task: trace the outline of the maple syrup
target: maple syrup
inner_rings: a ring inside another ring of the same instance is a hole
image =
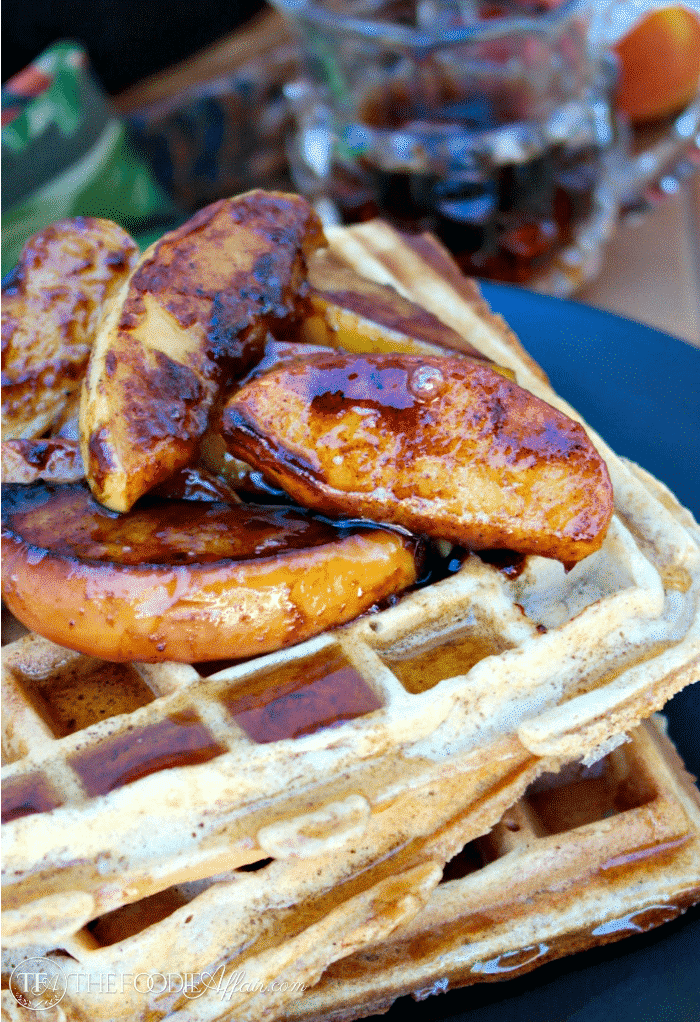
[[[542,17],[539,3],[527,4],[522,18],[513,18],[509,4],[412,5],[400,14],[394,4],[375,3],[350,20],[348,11],[324,5],[286,4],[297,21],[307,48],[306,83],[294,101],[298,132],[291,150],[293,174],[301,191],[324,197],[347,224],[382,217],[404,232],[432,232],[445,244],[466,274],[523,284],[548,274],[558,253],[585,238],[589,247],[600,211],[614,214],[604,186],[607,152],[616,141],[609,99],[613,68],[589,46],[586,22],[592,13],[582,4],[564,4]]]
[[[365,715],[381,708],[380,700],[364,679],[336,647],[309,657],[286,664],[264,674],[256,675],[252,682],[223,694],[222,701],[236,721],[253,740],[261,744],[313,733]]]
[[[601,172],[598,154],[593,149],[571,156],[561,146],[521,166],[496,168],[490,181],[446,181],[435,176],[385,171],[363,159],[356,168],[335,165],[328,190],[344,221],[351,224],[382,216],[400,230],[415,234],[431,231],[446,245],[465,274],[525,285],[549,267],[557,253],[574,242],[577,225],[585,220],[593,211],[595,186]]]
[[[496,636],[462,635],[435,647],[429,647],[416,654],[412,652],[404,656],[393,657],[390,653],[380,652],[380,655],[408,692],[416,694],[429,690],[445,679],[465,674],[474,666],[486,657],[504,652],[509,646]]]
[[[79,751],[69,758],[69,763],[80,777],[88,795],[92,797],[98,796],[151,774],[166,769],[204,763],[226,752],[226,748],[217,743],[195,713],[190,710],[184,710],[153,724],[129,728],[124,732],[104,739],[94,748]]]
[[[60,803],[44,775],[38,772],[34,772],[26,775],[8,778],[2,782],[2,823],[10,822],[28,815],[49,811],[57,807]]]

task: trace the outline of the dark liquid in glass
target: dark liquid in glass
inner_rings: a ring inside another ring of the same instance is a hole
[[[466,274],[525,284],[548,268],[557,252],[574,242],[577,226],[592,213],[594,188],[600,177],[601,150],[591,143],[575,152],[563,145],[553,145],[524,162],[497,165],[477,156],[473,170],[443,176],[419,172],[400,172],[384,169],[370,153],[350,163],[337,159],[331,169],[329,193],[345,222],[352,223],[381,216],[402,230],[412,232],[432,231],[446,245]],[[459,130],[472,129],[476,137],[493,130],[509,132],[508,124],[519,119],[513,92],[486,99],[479,95],[465,99],[453,96],[440,83],[430,103],[395,89],[387,89],[380,100],[372,96],[360,105],[359,120],[372,129],[405,129],[407,135],[430,137],[437,127],[448,134],[450,122],[459,118]]]

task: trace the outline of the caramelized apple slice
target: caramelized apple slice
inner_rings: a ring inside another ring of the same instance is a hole
[[[195,661],[257,655],[295,643],[354,618],[376,603],[416,581],[415,541],[393,531],[371,528],[334,526],[298,509],[156,501],[121,516],[106,511],[94,501],[85,483],[59,487],[41,484],[3,487],[3,596],[12,613],[27,627],[64,646],[112,661]]]
[[[85,477],[78,441],[56,437],[44,439],[2,441],[2,482],[26,485],[39,481],[61,484],[82,481]],[[181,468],[152,491],[157,496],[171,500],[203,501],[236,504],[242,501],[227,479],[221,475],[210,471],[203,465]]]
[[[138,259],[138,249],[127,233],[109,220],[81,217],[57,222],[34,235],[24,246],[17,266],[4,283],[2,291],[2,416],[3,436],[5,440],[39,437],[52,427],[62,416],[74,393],[79,390],[104,304],[120,289]]]
[[[41,480],[58,483],[76,482],[84,478],[84,468],[77,440],[58,438],[6,440],[1,444],[2,460],[2,483],[28,484]]]
[[[612,513],[612,492],[607,469],[581,426],[486,366],[470,359],[385,355],[348,356],[320,353],[303,362],[290,363],[249,382],[229,400],[222,415],[222,433],[232,454],[247,460],[304,505],[324,512],[389,522],[474,549],[503,548],[576,562],[600,546]]]
[[[397,352],[420,355],[444,355],[452,350],[489,363],[489,359],[455,331],[429,312],[405,298],[392,288],[363,278],[326,249],[315,252],[309,264],[308,277],[310,286],[308,299],[309,311],[302,322],[302,340],[319,345],[326,345],[353,353],[380,353]]]
[[[80,408],[81,449],[91,490],[106,507],[126,512],[139,496],[183,466],[194,462],[220,387],[245,372],[260,353],[267,332],[287,323],[298,312],[299,294],[305,287],[306,257],[324,241],[321,225],[310,205],[296,196],[255,192],[233,199],[220,201],[197,213],[187,224],[165,236],[145,254],[100,329],[89,365]]]

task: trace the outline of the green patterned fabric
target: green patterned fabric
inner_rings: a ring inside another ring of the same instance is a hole
[[[59,218],[81,215],[96,215],[113,219],[134,235],[161,233],[180,218],[175,206],[154,177],[148,165],[134,149],[122,122],[111,111],[108,100],[91,74],[85,52],[72,42],[60,42],[49,48],[34,63],[2,87],[2,275],[14,266],[23,242],[36,231]]]

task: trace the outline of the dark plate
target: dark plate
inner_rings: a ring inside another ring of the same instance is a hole
[[[700,349],[637,323],[583,306],[501,285],[484,283],[483,291],[492,308],[504,316],[528,350],[548,374],[556,391],[570,402],[618,453],[633,459],[666,483],[695,515],[700,517]],[[382,1019],[397,1021],[411,1014],[422,1022],[617,1022],[695,1022],[700,1019],[700,905],[681,918],[643,934],[553,962],[515,980],[475,985],[416,1003],[409,997],[401,998]],[[670,733],[692,774],[700,775],[700,684],[677,695],[666,707]]]

